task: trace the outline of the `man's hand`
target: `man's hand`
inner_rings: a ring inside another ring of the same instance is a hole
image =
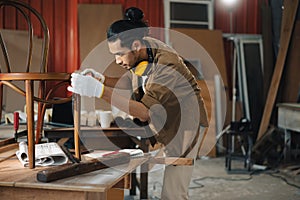
[[[103,74],[96,71],[93,69],[89,68],[84,70],[79,74],[84,75],[89,75],[97,79],[102,83],[104,83],[105,79],[105,76]]]
[[[103,94],[104,90],[104,85],[100,82],[91,76],[86,76],[76,73],[72,73],[71,77],[71,86],[67,87],[68,91],[70,91],[74,93],[79,94],[82,96],[95,97],[101,98]]]

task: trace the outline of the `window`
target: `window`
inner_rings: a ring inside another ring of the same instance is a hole
[[[196,28],[209,29],[213,29],[213,0],[164,0],[165,23],[165,28]]]

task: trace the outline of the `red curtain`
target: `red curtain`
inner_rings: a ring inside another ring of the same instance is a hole
[[[22,0],[37,9],[44,17],[49,28],[50,34],[50,47],[48,67],[49,71],[66,72],[72,72],[78,69],[79,65],[78,35],[77,18],[77,5],[83,3],[99,3],[122,4],[124,10],[132,5],[141,8],[145,14],[145,18],[149,23],[149,25],[156,27],[164,27],[163,0],[42,0]],[[244,33],[259,34],[261,29],[260,26],[260,0],[237,0],[239,2],[232,12],[233,32],[238,33]],[[226,33],[230,32],[230,19],[228,10],[225,7],[220,0],[215,0],[215,6],[214,10],[215,14],[215,29],[219,29]],[[0,28],[19,29],[24,29],[25,24],[20,24],[14,11],[10,10],[0,11]],[[36,36],[41,34],[41,30],[35,30]]]

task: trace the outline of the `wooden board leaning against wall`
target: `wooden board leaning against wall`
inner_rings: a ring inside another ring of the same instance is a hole
[[[208,70],[207,71],[211,68],[208,56],[206,54],[202,54],[202,47],[206,51],[216,65],[218,69],[224,85],[225,89],[229,88],[228,87],[227,74],[226,69],[224,47],[222,34],[223,33],[219,30],[193,29],[177,28],[172,30],[179,32],[187,36],[183,37],[189,37],[196,42],[195,46],[200,45],[200,50],[198,51],[192,47],[192,51],[188,51],[188,54],[182,49],[179,47],[185,47],[187,40],[178,39],[178,34],[174,34],[171,32],[170,38],[171,44],[184,58],[194,60],[199,59],[202,71]],[[215,114],[215,91],[213,75],[214,76],[214,72],[206,72],[207,76],[202,79],[198,81],[205,104],[208,112],[208,116],[210,121],[210,127],[206,130],[204,139],[202,142],[198,155],[201,156],[205,156],[216,157],[216,132],[215,125],[216,127]],[[228,97],[228,90],[226,93],[226,100],[225,107],[226,114],[225,121],[224,125],[228,124],[231,118],[230,115],[230,109],[226,109],[226,108],[230,108],[230,103]]]
[[[92,68],[107,75],[116,76],[121,75],[123,72],[120,67],[113,63],[108,67],[103,60],[98,58],[105,57],[113,62],[113,59],[108,50],[106,43],[106,31],[110,24],[111,24],[115,21],[123,18],[122,8],[122,4],[79,4],[78,9],[78,19],[80,55],[80,61],[82,69],[87,68]],[[97,109],[110,110],[110,105],[101,99],[95,99],[95,102],[89,102],[92,100],[87,98],[82,98],[82,109],[86,109],[89,110],[94,109],[94,105]],[[92,55],[92,51],[96,50],[99,55],[95,56]],[[88,106],[92,104],[92,108]],[[102,46],[98,49],[97,46]]]

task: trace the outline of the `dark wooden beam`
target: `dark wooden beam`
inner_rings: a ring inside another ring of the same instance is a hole
[[[284,7],[282,19],[282,24],[280,40],[280,46],[278,54],[272,79],[268,93],[260,126],[257,138],[257,141],[265,134],[268,128],[272,111],[274,107],[275,100],[277,95],[278,89],[280,82],[285,63],[287,53],[295,21],[295,18],[297,11],[299,0],[284,0]]]

